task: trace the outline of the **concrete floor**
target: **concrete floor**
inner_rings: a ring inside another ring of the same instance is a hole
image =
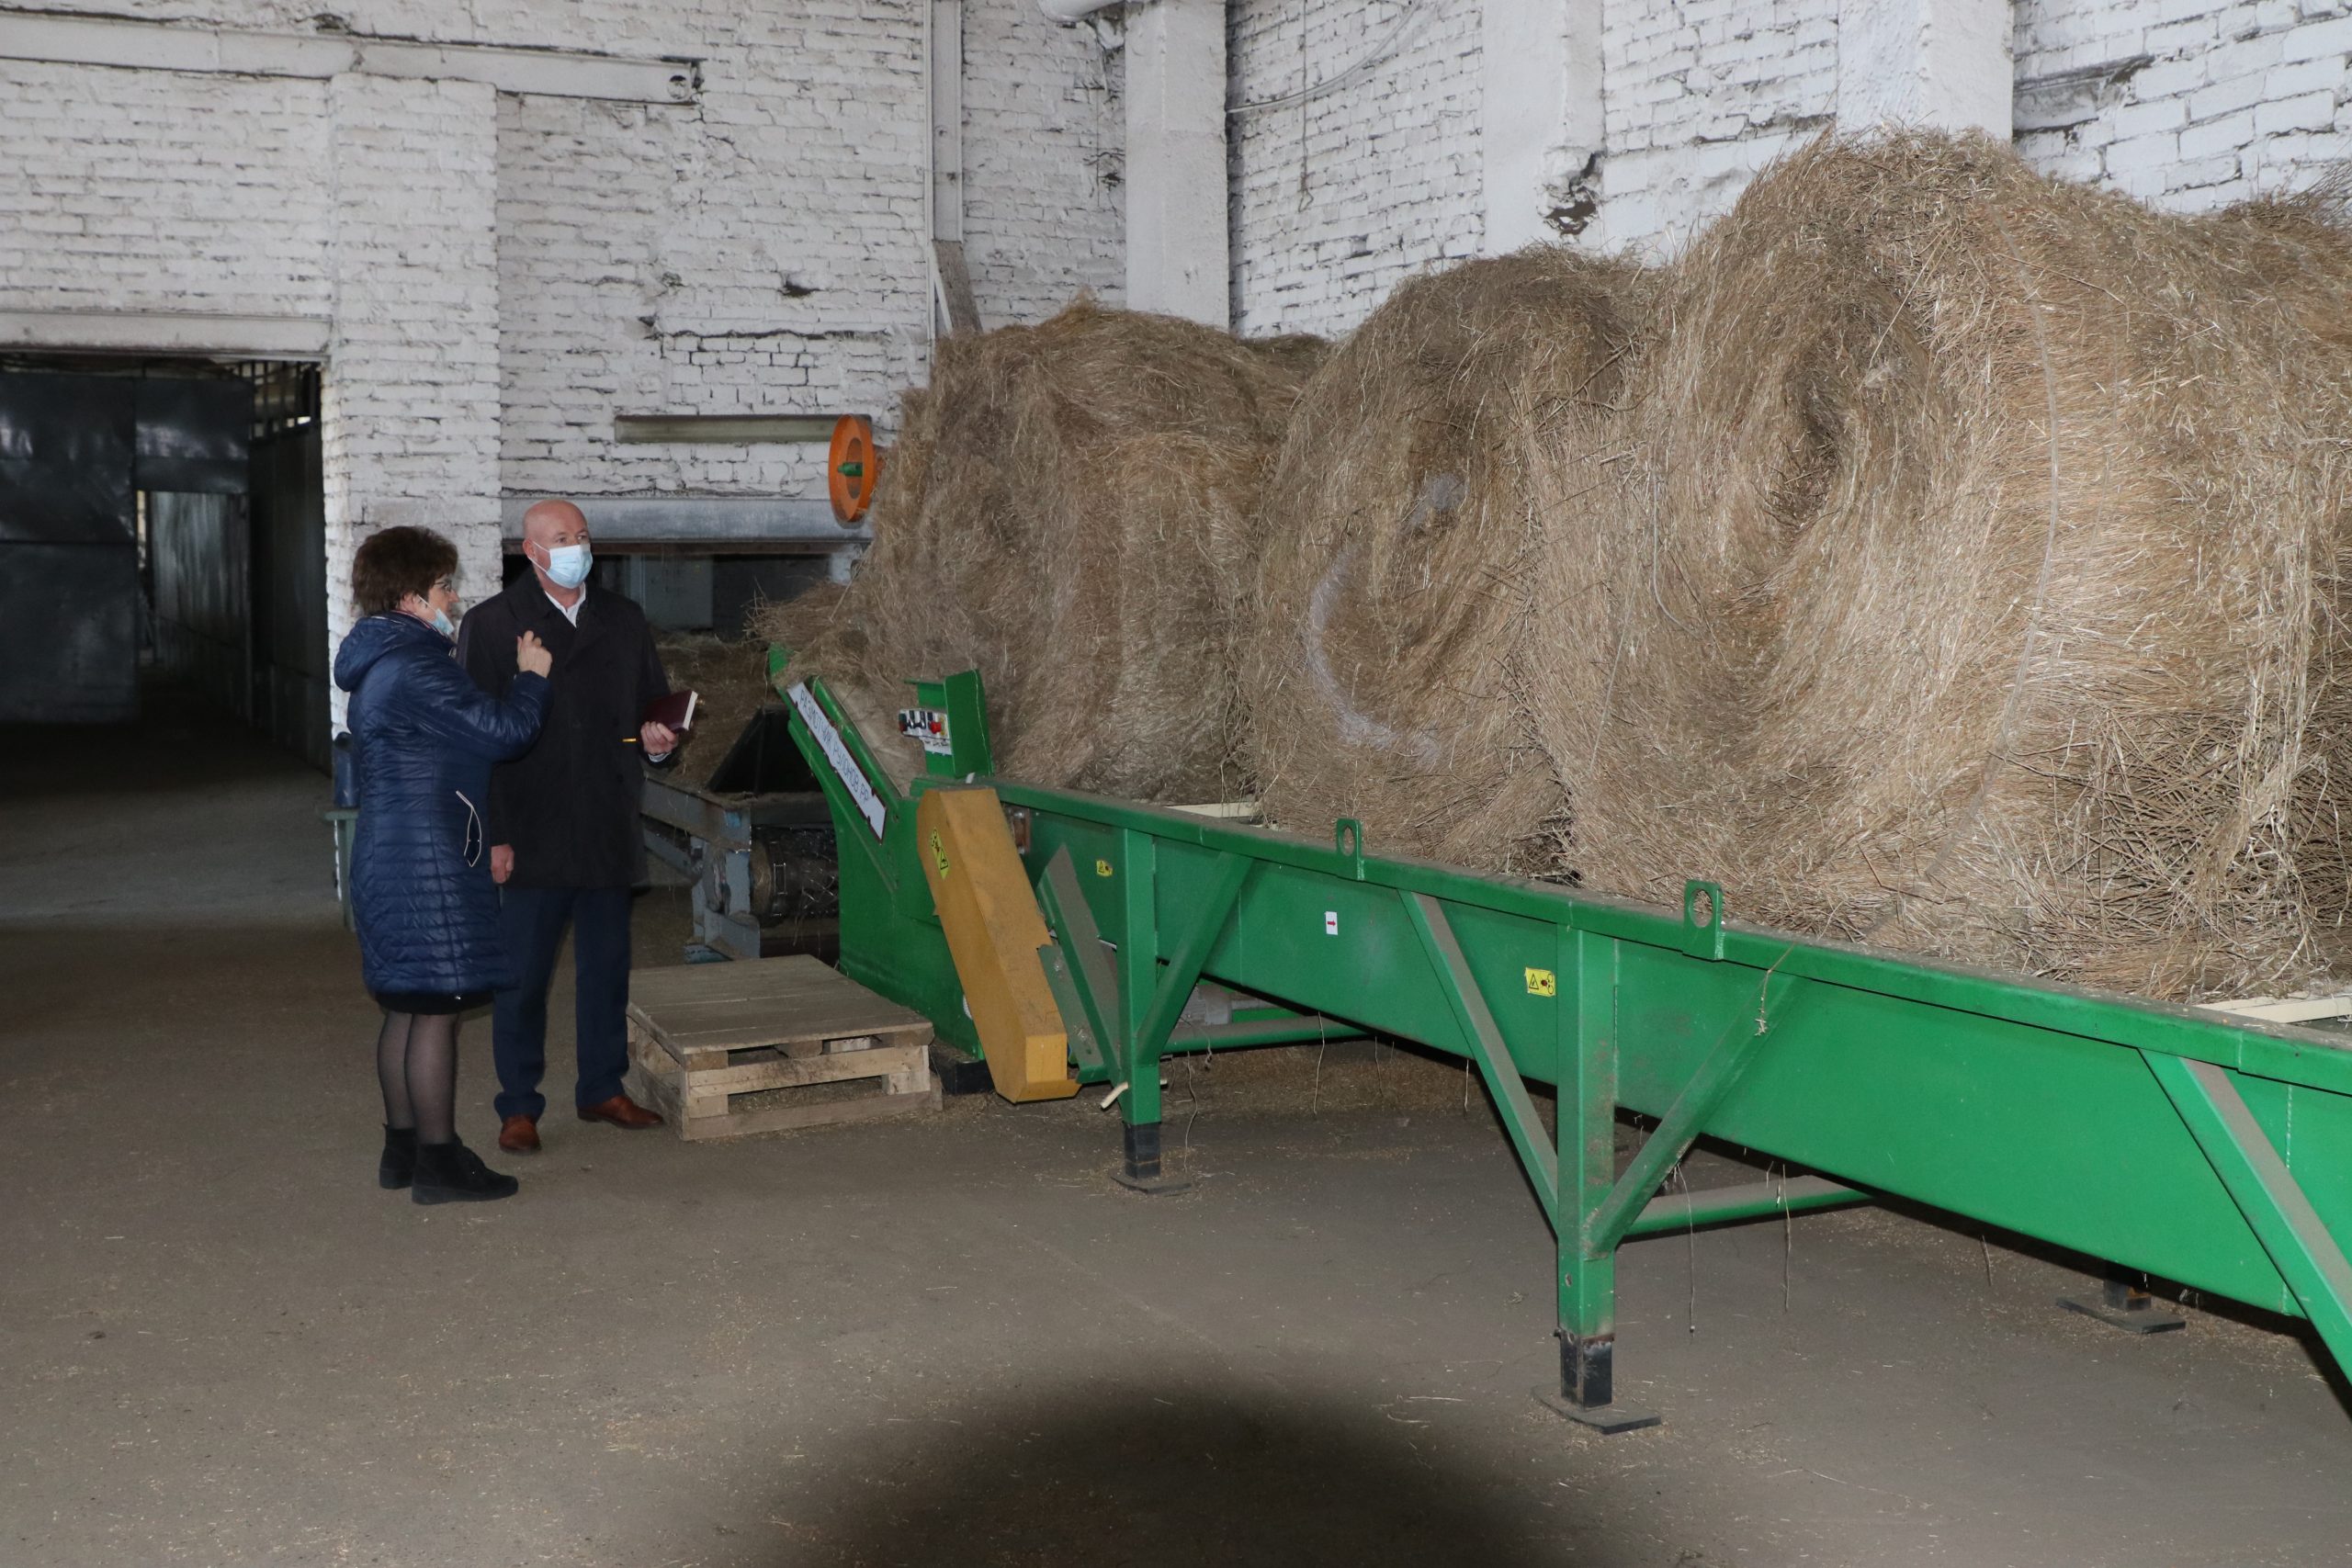
[[[1529,1401],[1551,1369],[1548,1233],[1491,1121],[1444,1104],[1253,1115],[1247,1083],[1213,1089],[1189,1132],[1202,1182],[1188,1197],[1145,1200],[1109,1183],[1116,1125],[1083,1100],[1041,1111],[962,1100],[936,1118],[704,1146],[556,1121],[512,1203],[424,1211],[374,1187],[373,1014],[327,891],[322,781],[219,725],[170,709],[139,732],[0,734],[0,1564],[597,1565],[1407,1563],[2146,1565],[2343,1563],[2352,1552],[2352,1414],[2284,1326],[2191,1311],[2186,1333],[2132,1340],[2050,1308],[2080,1278],[2057,1263],[1894,1213],[1860,1211],[1634,1244],[1623,1254],[1621,1379],[1668,1425],[1614,1439],[1585,1436]],[[674,960],[681,915],[673,894],[640,908],[643,962]],[[485,1027],[469,1029],[468,1136],[490,1144]],[[1348,1105],[1348,1076],[1392,1069],[1334,1054],[1327,1105]]]

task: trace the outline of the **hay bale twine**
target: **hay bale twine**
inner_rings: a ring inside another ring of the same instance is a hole
[[[2004,144],[1925,135],[1816,143],[1769,171],[1671,271],[1638,400],[1639,457],[1603,479],[1589,465],[1557,464],[1545,493],[1578,492],[1545,553],[1544,601],[1582,600],[1576,635],[1542,638],[1529,689],[1538,728],[1572,804],[1563,868],[1595,887],[1671,903],[1686,874],[1721,878],[1737,917],[2169,998],[2246,991],[2305,977],[2327,960],[2346,898],[2337,808],[2346,765],[2339,611],[2352,437],[2352,358],[2338,312],[2352,276],[2352,245],[2315,208],[2274,205],[2187,220],[2032,174]],[[1590,526],[1595,497],[1618,525]]]
[[[1542,246],[1405,282],[1316,373],[1295,412],[1261,514],[1266,541],[1241,668],[1251,771],[1272,818],[1313,836],[1343,815],[1363,820],[1372,847],[1498,871],[1527,870],[1549,852],[1544,827],[1562,810],[1561,792],[1524,716],[1519,643],[1530,614],[1530,567],[1543,531],[1527,482],[1531,448],[1552,445],[1582,452],[1606,437],[1645,307],[1646,275],[1630,265]]]
[[[1250,343],[1174,318],[1101,309],[1082,300],[1043,324],[943,340],[930,387],[909,394],[872,512],[876,543],[827,616],[842,627],[808,663],[855,668],[883,712],[897,705],[903,680],[978,667],[987,687],[998,770],[1012,778],[1147,799],[1185,802],[1223,798],[1233,791],[1230,618],[1258,551],[1252,516],[1264,474],[1300,387],[1322,351],[1311,339]]]

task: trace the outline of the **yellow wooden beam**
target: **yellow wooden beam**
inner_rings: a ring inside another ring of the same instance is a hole
[[[1079,1089],[1069,1070],[1067,1036],[1038,953],[1051,940],[994,790],[986,787],[937,787],[923,792],[917,804],[916,825],[920,857],[997,1093],[1014,1102],[1069,1098]]]

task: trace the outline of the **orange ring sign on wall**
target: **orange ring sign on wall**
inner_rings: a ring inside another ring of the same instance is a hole
[[[875,445],[870,420],[863,416],[844,415],[837,421],[831,441],[828,461],[828,491],[836,518],[845,525],[860,520],[869,508],[878,479],[881,454]]]

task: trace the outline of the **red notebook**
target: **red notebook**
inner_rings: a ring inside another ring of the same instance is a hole
[[[691,728],[698,694],[692,690],[671,693],[650,703],[643,711],[640,723],[661,724],[683,735]]]

